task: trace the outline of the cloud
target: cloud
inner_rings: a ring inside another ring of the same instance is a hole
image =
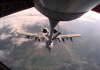
[[[11,51],[5,50],[0,50],[0,60],[5,60],[9,57],[6,56],[10,55]]]
[[[22,27],[25,26],[27,27],[28,25],[33,26],[36,22],[37,24],[40,23],[45,23],[45,20],[47,20],[47,18],[36,10],[35,8],[32,8],[19,12],[13,14],[2,18],[0,18],[0,28],[3,28],[5,26],[9,26],[8,29],[12,29],[11,32],[14,32],[18,30],[22,31],[26,31],[27,29],[26,30]]]
[[[11,42],[12,40],[12,44],[16,44],[14,45],[20,46],[22,43],[30,41],[28,40],[30,39],[20,38],[12,38]]]
[[[46,47],[46,43],[35,43],[35,46],[40,49],[44,49],[42,48]]]
[[[9,55],[11,51],[5,50],[0,50],[0,59],[3,59],[7,57],[7,55]]]
[[[77,19],[83,21],[96,22],[98,20],[100,20],[100,14],[92,11],[90,11],[84,14],[84,15]]]
[[[4,27],[4,25],[0,25],[0,29]]]
[[[4,57],[5,56],[5,52],[1,50],[0,51],[0,57]]]
[[[97,21],[95,21],[85,17],[82,17],[77,19],[83,21],[95,22]]]
[[[8,33],[13,33],[19,31],[21,31],[25,32],[27,30],[22,28],[22,23],[18,23],[20,24],[14,24],[9,26],[8,29],[13,29]]]
[[[3,33],[0,37],[1,40],[5,40],[10,37],[13,35],[9,34],[8,35],[5,33]]]
[[[83,16],[85,16],[86,15],[91,17],[92,18],[99,19],[100,21],[100,13],[94,12],[95,11],[90,11],[88,12]]]

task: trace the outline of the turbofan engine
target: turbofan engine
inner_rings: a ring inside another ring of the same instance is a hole
[[[57,33],[59,31],[55,28],[53,33]]]
[[[43,33],[47,33],[49,30],[46,28],[44,28],[43,31]]]

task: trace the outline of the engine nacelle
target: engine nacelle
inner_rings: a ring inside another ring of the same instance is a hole
[[[57,33],[59,31],[55,28],[53,33]]]
[[[47,33],[49,30],[46,28],[44,28],[43,31],[43,33]]]

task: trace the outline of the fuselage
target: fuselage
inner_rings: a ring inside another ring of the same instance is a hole
[[[49,38],[48,42],[47,40],[46,43],[46,47],[49,51],[50,52],[53,47],[53,39],[50,43],[51,38],[50,40],[50,32],[47,28],[44,28],[43,30],[44,34],[46,31],[47,35],[44,35]]]

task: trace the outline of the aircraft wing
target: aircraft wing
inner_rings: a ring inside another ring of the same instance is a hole
[[[52,40],[56,39],[54,40],[58,39],[60,43],[62,39],[63,43],[64,42],[66,41],[63,39],[67,39],[67,41],[69,37],[70,39],[73,43],[73,39],[71,38],[76,37],[80,37],[82,35],[78,34],[69,34],[67,35],[59,35],[55,38]],[[55,37],[55,36],[54,35],[54,37]]]
[[[34,7],[33,1],[35,0],[0,0],[0,17],[6,16],[13,13],[23,10],[33,7]]]
[[[27,36],[32,37],[44,37],[38,34],[29,33],[23,32],[17,32],[18,34]]]
[[[66,35],[60,35],[56,38],[67,38],[76,37],[80,37],[82,35],[78,34],[70,34]]]
[[[41,32],[38,34],[29,33],[23,32],[24,33],[20,32],[16,32],[21,35],[25,35],[27,38],[31,38],[31,40],[34,36],[36,40],[38,38],[40,42],[41,38],[44,40],[45,39],[48,41],[49,40],[48,37],[45,36],[44,33]]]

